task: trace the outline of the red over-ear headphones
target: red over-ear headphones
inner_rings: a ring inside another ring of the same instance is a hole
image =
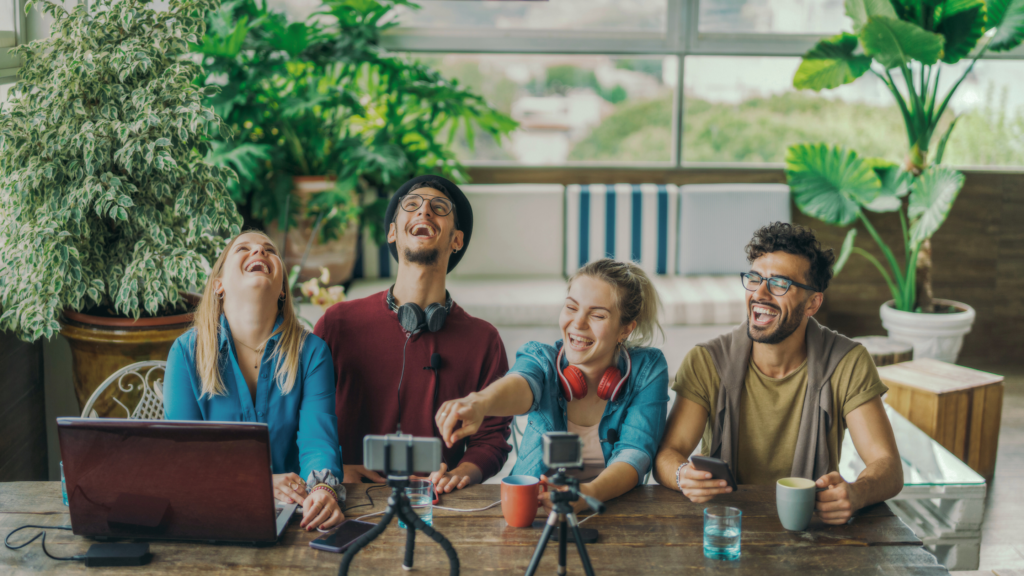
[[[564,396],[568,401],[584,398],[588,392],[588,386],[581,370],[577,366],[568,365],[564,370],[560,369],[562,359],[564,355],[564,345],[559,351],[556,361],[556,372],[561,383]],[[609,366],[603,374],[599,384],[597,394],[600,399],[614,401],[631,372],[631,359],[627,350],[623,348],[627,363],[627,373],[623,376],[617,366]]]

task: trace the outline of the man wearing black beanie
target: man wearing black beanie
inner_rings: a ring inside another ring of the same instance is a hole
[[[471,204],[458,186],[443,177],[428,175],[408,180],[392,197],[385,216],[390,252],[399,262],[395,284],[389,289],[362,299],[343,302],[329,308],[314,330],[331,348],[336,378],[336,414],[346,482],[385,481],[380,475],[363,467],[362,438],[368,434],[391,434],[397,431],[418,436],[439,436],[433,417],[439,404],[482,389],[508,372],[506,351],[496,329],[485,321],[472,317],[452,301],[446,290],[446,275],[459,263],[472,237],[473,216]],[[509,418],[488,418],[477,433],[444,450],[441,471],[432,475],[439,492],[449,492],[484,480],[500,471],[508,455]]]

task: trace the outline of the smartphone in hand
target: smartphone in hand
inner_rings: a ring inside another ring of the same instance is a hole
[[[738,490],[738,486],[735,481],[732,474],[728,463],[720,459],[706,456],[694,455],[690,459],[693,468],[701,471],[712,472],[712,479],[725,480],[734,492]]]

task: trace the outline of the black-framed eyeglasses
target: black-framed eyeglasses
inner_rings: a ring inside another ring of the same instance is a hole
[[[745,273],[741,273],[741,280],[745,289],[752,292],[756,291],[763,281],[767,280],[770,293],[776,296],[784,296],[792,285],[813,292],[819,292],[816,288],[808,285],[799,283],[789,279],[781,277],[774,277],[766,278],[755,272],[749,272]]]
[[[453,211],[454,207],[451,201],[443,197],[430,197],[429,200],[431,211],[438,216],[446,216]],[[400,204],[401,208],[408,212],[415,212],[421,207],[426,198],[417,194],[409,194],[402,197]]]

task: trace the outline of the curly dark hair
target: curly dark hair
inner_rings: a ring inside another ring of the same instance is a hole
[[[807,281],[821,292],[825,292],[833,275],[832,268],[836,259],[832,248],[823,249],[820,243],[815,237],[813,230],[803,226],[780,222],[775,222],[757,230],[749,244],[745,248],[747,258],[750,263],[765,254],[779,251],[807,258],[810,264]]]

